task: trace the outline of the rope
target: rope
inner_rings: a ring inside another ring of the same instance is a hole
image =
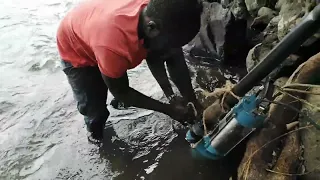
[[[192,107],[194,114],[195,117],[197,117],[198,113],[195,107],[194,103],[190,102],[188,102],[187,105],[188,107],[190,105]]]
[[[217,88],[212,92],[208,92],[202,89],[201,90],[205,97],[215,97],[219,99],[222,95],[221,102],[219,102],[219,108],[218,106],[216,107],[221,109],[220,113],[221,112],[226,113],[226,109],[223,107],[228,105],[226,104],[224,104],[225,99],[228,94],[228,93],[238,100],[242,99],[231,91],[234,86],[231,82],[227,80],[225,85],[221,88]],[[208,133],[208,128],[207,128],[205,116],[202,117],[202,122],[204,129],[204,135],[207,135]],[[203,139],[202,137],[200,140],[190,146],[193,148],[195,148]],[[191,108],[192,106],[195,113],[195,116],[197,116],[197,112],[193,103],[189,102],[188,105],[191,105]],[[215,103],[212,104],[204,110],[204,115],[205,113],[205,111],[213,107],[211,106],[215,106]],[[217,117],[215,116],[213,115],[213,117]],[[229,106],[228,109],[230,109]],[[219,111],[216,112],[219,113]]]
[[[293,83],[289,83],[291,84],[287,84],[282,87],[282,88],[286,88],[294,86],[295,88],[297,86],[304,87],[319,88],[320,88],[320,85],[308,84]]]
[[[295,99],[301,101],[299,102],[305,103],[305,104],[310,106],[311,107],[312,107],[317,110],[320,111],[320,107],[317,106],[312,104],[305,100],[297,97],[287,92],[284,91],[286,90],[282,90],[284,89],[278,86],[274,86],[277,87],[282,94],[287,95]],[[304,93],[308,94],[312,94],[312,92],[305,91],[307,92]]]
[[[226,112],[226,109],[225,111],[224,106],[227,106],[228,110],[229,109],[231,108],[226,104],[224,102],[226,97],[228,93],[230,94],[239,101],[240,101],[241,97],[240,97],[233,93],[231,87],[230,89],[226,89],[225,93],[224,93],[221,101],[221,105],[220,103],[222,110],[222,112]]]
[[[290,92],[295,92],[307,94],[318,95],[320,95],[320,91],[319,93],[317,92],[313,92],[301,90],[294,89],[288,88],[284,89],[281,90],[285,91]]]

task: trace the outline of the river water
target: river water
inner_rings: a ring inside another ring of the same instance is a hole
[[[210,161],[192,157],[188,143],[184,140],[185,130],[166,116],[162,114],[140,109],[116,110],[109,106],[111,114],[109,119],[110,123],[105,132],[105,141],[103,146],[99,148],[87,142],[83,118],[77,111],[71,90],[64,74],[62,73],[55,42],[55,34],[59,21],[71,7],[77,4],[79,0],[0,0],[0,158],[0,179],[28,179],[32,180],[41,179],[157,179],[226,179],[234,167],[233,161],[238,161],[232,156],[220,161]],[[129,72],[131,86],[140,91],[156,99],[163,99],[163,93],[144,63],[137,68]],[[109,93],[108,102],[113,98]]]

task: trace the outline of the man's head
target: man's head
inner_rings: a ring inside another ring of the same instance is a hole
[[[202,11],[202,5],[196,0],[150,0],[150,1],[146,8],[143,10],[141,19],[142,21],[145,44],[146,44],[147,48],[154,50],[161,50],[169,48],[180,47],[186,44],[194,38],[198,32],[200,28],[200,24],[201,20],[200,18]]]

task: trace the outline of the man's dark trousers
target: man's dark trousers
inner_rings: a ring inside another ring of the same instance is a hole
[[[82,67],[74,67],[69,63],[62,60],[63,70],[67,77],[68,81],[71,86],[75,100],[77,101],[77,108],[80,113],[84,116],[84,120],[87,126],[87,131],[92,132],[92,136],[96,138],[102,138],[103,134],[103,130],[107,119],[109,115],[109,112],[106,104],[108,89],[103,80],[100,72],[98,66]]]

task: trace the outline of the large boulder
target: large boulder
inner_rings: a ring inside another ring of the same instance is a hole
[[[308,129],[304,130],[301,131],[301,139],[303,143],[304,147],[304,163],[306,171],[311,173],[306,174],[303,179],[308,179],[312,180],[313,179],[320,178],[320,142],[320,131],[313,127]],[[304,103],[303,108],[304,109],[311,113],[309,113],[309,118],[315,121],[319,124],[320,124],[320,112],[313,108],[305,104]],[[318,95],[308,95],[306,99],[308,102],[316,106],[320,107],[320,96]],[[308,124],[305,117],[300,119],[301,125],[301,126],[305,126]],[[314,88],[310,91],[316,93],[320,93],[320,88]]]
[[[201,27],[198,36],[190,43],[193,47],[189,50],[194,52],[190,54],[198,53],[202,54],[205,53],[211,56],[213,60],[217,60],[221,62],[226,65],[237,65],[241,64],[244,65],[246,55],[250,48],[249,49],[247,38],[247,12],[244,0],[235,0],[230,2],[228,1],[223,1],[223,3],[213,2],[212,3],[204,1],[203,4],[203,12],[201,16]],[[204,49],[205,50],[200,50],[200,46],[199,41]],[[210,60],[207,57],[206,60]]]
[[[225,64],[235,65],[240,64],[244,62],[247,52],[248,52],[246,36],[247,26],[247,21],[244,19],[236,19],[231,10],[227,8],[224,8],[221,4],[213,2],[209,4],[209,10],[210,8],[208,19],[206,27],[206,31],[202,32],[201,37],[209,37],[206,39],[209,39],[211,44],[205,44],[206,47],[212,47],[216,53]]]

